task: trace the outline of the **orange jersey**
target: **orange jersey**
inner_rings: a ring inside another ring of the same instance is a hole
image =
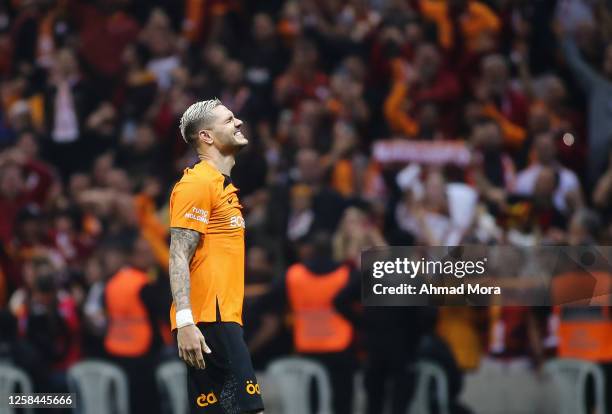
[[[170,199],[170,227],[196,230],[202,235],[190,264],[190,297],[192,314],[195,322],[217,322],[217,305],[220,316],[220,321],[242,323],[242,309],[244,294],[244,233],[245,223],[241,213],[242,208],[237,195],[238,189],[223,175],[205,160],[190,168],[186,169],[180,181],[174,186]],[[173,303],[170,313],[172,330],[176,327],[176,311]]]

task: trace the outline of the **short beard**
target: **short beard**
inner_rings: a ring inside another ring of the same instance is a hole
[[[233,143],[224,147],[222,153],[224,155],[235,155],[248,145],[248,141],[244,143]]]
[[[237,153],[239,151],[248,145],[248,140],[247,142],[235,144],[233,146],[236,150]]]

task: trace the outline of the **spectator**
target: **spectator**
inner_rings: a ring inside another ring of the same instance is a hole
[[[90,67],[94,69],[94,76],[101,81],[96,90],[102,91],[109,86],[110,79],[117,75],[122,67],[120,57],[125,47],[135,41],[140,29],[138,23],[125,10],[125,5],[116,4],[111,6],[100,1],[85,4],[71,4],[70,16],[78,16],[78,27],[80,43],[79,52]]]
[[[312,189],[306,185],[295,185],[291,190],[291,197],[289,219],[287,231],[287,236],[289,240],[296,241],[309,235],[311,230],[314,218],[314,214],[312,210]]]
[[[307,40],[301,40],[296,45],[288,69],[278,79],[275,86],[275,95],[277,104],[286,105],[294,109],[299,109],[299,105],[302,100],[309,98],[322,100],[327,94],[328,82],[328,78],[323,72],[318,69],[317,65],[319,57],[318,52],[314,44]]]
[[[326,104],[327,108],[336,119],[352,122],[358,125],[365,125],[370,117],[370,111],[368,106],[363,97],[363,92],[364,88],[363,81],[364,71],[363,62],[357,57],[350,57],[345,59],[343,63],[340,67],[332,76],[330,82],[330,94]]]
[[[160,147],[158,143],[159,141],[155,131],[149,123],[142,123],[137,125],[132,139],[121,146],[117,152],[117,165],[124,169],[134,182],[143,183],[144,177],[154,172],[157,167],[162,163],[162,159]],[[130,180],[125,180],[126,184]]]
[[[554,19],[555,7],[568,2],[565,0],[553,3],[537,3],[514,1],[501,4],[500,16],[503,20],[500,35],[502,42],[502,50],[509,54],[511,59],[519,65],[523,65],[529,72],[539,76],[553,70],[555,66],[555,48],[550,46],[555,44],[555,38],[552,28]],[[566,12],[562,18],[573,18],[572,12]]]
[[[47,156],[60,170],[65,177],[81,166],[79,158],[71,155],[80,151],[86,120],[97,104],[96,98],[86,81],[82,77],[75,52],[70,49],[61,49],[57,53],[52,71],[52,82],[45,94],[45,124],[47,131],[50,131],[50,138],[46,152]]]
[[[247,122],[255,124],[262,117],[261,106],[257,99],[257,96],[253,94],[251,89],[245,81],[244,76],[244,68],[242,63],[237,61],[228,61],[225,65],[224,72],[222,75],[224,87],[221,93],[221,100],[228,105],[227,107],[239,117]]]
[[[515,168],[511,157],[503,151],[502,129],[494,119],[486,118],[476,124],[473,129],[471,140],[473,148],[473,169],[467,173],[472,175],[468,179],[473,182],[481,195],[489,204],[491,208],[502,210],[508,193],[513,188],[515,177]]]
[[[142,120],[153,102],[157,92],[157,81],[154,73],[147,68],[147,64],[150,58],[150,52],[145,46],[139,43],[136,43],[126,46],[121,57],[124,68],[122,84],[118,87],[114,102],[117,107],[121,109],[121,113],[123,121],[123,132],[129,134],[129,129],[134,127],[133,124]]]
[[[340,216],[345,206],[345,201],[339,193],[325,183],[325,179],[322,175],[323,171],[321,164],[321,157],[317,152],[311,149],[302,149],[296,155],[296,167],[294,171],[294,182],[297,182],[313,186],[312,207],[316,219],[313,225],[313,229],[331,231],[335,229],[339,221]]]
[[[500,55],[489,55],[482,60],[481,71],[481,78],[475,87],[476,96],[484,106],[483,111],[484,115],[491,117],[498,121],[503,132],[504,142],[508,147],[516,149],[521,146],[526,137],[525,127],[527,122],[528,104],[524,95],[510,86],[509,71],[505,58]]]
[[[155,75],[159,88],[163,91],[167,90],[170,86],[171,82],[171,73],[179,67],[179,58],[177,55],[177,40],[172,30],[170,19],[164,11],[156,8],[150,14],[147,22],[140,34],[140,40],[148,49],[152,56],[147,65],[147,69]]]
[[[448,396],[449,410],[451,413],[464,414],[468,414],[472,412],[459,399],[463,386],[463,373],[451,346],[449,342],[457,346],[456,340],[457,334],[454,335],[455,343],[449,341],[449,337],[443,337],[434,331],[434,327],[439,326],[440,318],[424,312],[426,317],[434,320],[424,323],[425,329],[425,334],[420,344],[418,352],[419,358],[432,362],[438,365],[444,370],[448,383]],[[467,327],[462,319],[470,317],[464,314],[457,317],[454,321],[459,329],[464,328],[463,333],[468,335],[472,334],[471,327]],[[479,348],[477,344],[472,343],[470,349],[465,349],[465,351],[473,353],[479,353]],[[429,313],[440,313],[431,309],[427,309]],[[469,325],[473,321],[468,320]]]
[[[0,312],[0,360],[3,363],[12,363],[26,372],[32,380],[36,391],[46,391],[46,385],[47,368],[40,352],[29,342],[18,335],[18,324],[14,315],[6,309]]]
[[[257,98],[270,104],[268,95],[272,93],[274,79],[283,71],[286,60],[286,53],[281,46],[275,32],[274,21],[270,15],[263,13],[259,13],[253,17],[252,32],[252,38],[248,45],[244,47],[242,54],[245,67],[245,75],[246,79],[252,87],[259,98]]]
[[[4,152],[0,158],[0,203],[3,213],[0,218],[0,240],[6,244],[11,240],[16,216],[26,206],[30,204],[37,208],[44,207],[53,178],[50,171],[42,164],[34,160],[29,160],[24,152],[18,149],[13,149]],[[30,176],[34,179],[27,180]]]
[[[608,152],[609,154],[608,167],[606,171],[600,178],[594,190],[593,197],[593,202],[597,208],[604,211],[608,210],[609,212],[609,207],[612,202],[612,149]]]
[[[258,312],[260,301],[269,293],[273,286],[274,276],[271,259],[273,254],[260,247],[254,246],[247,251],[246,268],[244,316],[245,340],[251,353],[255,369],[264,369],[271,360],[291,352],[293,344],[290,330],[283,321],[282,315],[270,312]]]
[[[103,357],[105,354],[103,346],[103,338],[107,323],[103,297],[106,278],[106,269],[112,266],[111,260],[103,266],[102,260],[106,259],[103,252],[89,258],[84,269],[84,276],[88,289],[83,304],[83,347],[84,355],[88,357]]]
[[[435,22],[437,26],[439,41],[444,48],[450,49],[457,40],[454,36],[453,27],[453,21],[461,21],[460,29],[464,38],[466,39],[466,49],[470,51],[477,51],[482,50],[485,44],[489,42],[488,37],[497,35],[500,29],[500,23],[499,19],[491,9],[486,5],[479,1],[457,0],[452,0],[443,3],[430,0],[420,0],[419,5],[425,17]]]
[[[550,127],[555,131],[566,131],[579,130],[582,121],[579,115],[573,109],[568,106],[568,91],[563,81],[558,76],[550,75],[541,79],[541,91],[534,105],[543,105],[550,119]]]
[[[569,31],[562,36],[562,49],[568,65],[588,99],[589,117],[588,125],[589,135],[589,180],[592,184],[605,168],[605,156],[610,144],[610,137],[609,132],[612,127],[612,117],[605,109],[612,93],[612,45],[608,44],[605,49],[604,59],[600,74],[588,64],[581,55],[573,35]]]
[[[447,183],[442,173],[438,170],[433,169],[428,172],[424,185],[417,184],[405,192],[403,202],[397,204],[395,212],[395,218],[400,229],[414,237],[417,242],[428,246],[455,245],[460,242],[462,235],[460,229],[455,226],[450,216],[447,192]]]
[[[42,359],[42,363],[46,374],[40,387],[46,391],[61,392],[67,392],[66,369],[80,359],[80,321],[74,299],[64,290],[58,289],[57,278],[54,274],[54,267],[48,259],[41,257],[32,266],[29,289],[24,292],[20,303],[17,295],[12,298],[14,312],[17,316],[18,322],[22,333],[33,346]]]
[[[362,250],[372,247],[379,247],[388,245],[379,230],[373,224],[364,211],[356,207],[348,207],[344,212],[339,226],[333,237],[334,258],[336,261],[346,263],[355,268],[360,268],[361,262],[361,254]]]
[[[567,239],[568,245],[574,246],[587,245],[594,245],[600,237],[601,229],[601,219],[597,213],[586,208],[581,208],[572,214],[568,228],[568,237]]]
[[[567,227],[567,221],[563,215],[556,207],[554,203],[554,194],[558,191],[560,180],[559,172],[555,169],[550,167],[544,167],[539,172],[534,185],[533,200],[533,205],[534,229],[537,234],[543,235],[545,240],[554,243],[560,242],[563,238],[563,232]]]
[[[425,326],[422,309],[406,307],[361,307],[357,305],[360,300],[361,284],[358,278],[353,278],[349,284],[339,292],[334,301],[335,308],[363,334],[363,347],[366,352],[364,383],[367,394],[366,413],[382,413],[386,401],[390,401],[389,405],[392,413],[404,413],[413,391],[414,380],[411,369],[416,357],[416,350]],[[386,246],[386,242],[372,222],[361,210],[355,207],[349,207],[344,214],[339,228],[334,236],[334,255],[336,260],[346,263],[357,272],[361,269],[361,251],[374,247]]]
[[[363,164],[363,160],[357,148],[357,133],[355,129],[352,125],[345,122],[336,122],[333,127],[332,134],[332,143],[330,151],[322,157],[322,168],[330,178],[330,184],[333,189],[345,198],[349,198],[358,194],[358,176],[357,172],[360,164]]]
[[[555,208],[565,214],[582,206],[582,192],[578,178],[574,172],[561,165],[557,159],[557,155],[556,144],[552,133],[544,133],[535,137],[533,147],[535,158],[535,162],[530,166],[524,170],[519,172],[514,183],[513,192],[520,195],[525,195],[529,196],[533,194],[536,181],[540,171],[544,167],[550,167],[554,168],[559,176],[559,184],[554,195],[554,200]]]
[[[441,57],[435,46],[430,44],[423,44],[417,49],[414,64],[414,68],[410,68],[405,80],[399,74],[385,103],[385,116],[392,129],[409,137],[420,137],[421,132],[418,125],[413,118],[405,114],[401,107],[404,100],[409,97],[413,108],[417,108],[426,103],[433,104],[444,113],[442,123],[446,135],[451,137],[456,127],[456,121],[453,111],[454,104],[460,93],[459,85],[453,74],[442,69]]]

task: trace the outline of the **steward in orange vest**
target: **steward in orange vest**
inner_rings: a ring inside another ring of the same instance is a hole
[[[555,315],[558,321],[556,335],[558,357],[582,359],[605,364],[612,364],[612,317],[611,307],[612,303],[612,276],[609,265],[604,261],[593,260],[589,262],[572,263],[568,260],[556,276],[552,277],[551,292]],[[571,246],[593,246],[593,253],[597,252],[596,246],[599,233],[603,227],[600,217],[596,212],[588,209],[580,209],[574,213],[570,220],[568,240]],[[606,380],[607,385],[612,385],[612,377]],[[607,368],[612,374],[612,365]],[[608,390],[612,392],[612,386]]]
[[[105,295],[108,317],[108,330],[106,334],[104,343],[106,351],[112,355],[122,357],[140,357],[149,352],[153,341],[153,331],[148,312],[141,298],[142,288],[148,284],[148,275],[137,268],[125,267],[112,277],[107,285]]]
[[[592,271],[587,274],[583,272],[569,272],[556,276],[553,280],[553,299],[562,305],[555,306],[555,312],[559,321],[557,334],[558,346],[558,356],[566,358],[572,358],[588,360],[593,362],[612,363],[612,314],[611,310],[612,274],[604,271]],[[572,298],[576,300],[567,300]]]
[[[167,309],[157,310],[154,290],[147,272],[156,264],[150,245],[143,237],[128,240],[126,249],[129,256],[126,261],[126,265],[108,280],[105,288],[104,297],[107,314],[107,329],[104,341],[104,348],[109,357],[124,370],[128,378],[130,389],[130,404],[132,413],[159,413],[159,402],[155,380],[155,370],[158,364],[158,353],[161,343],[156,321],[166,317]]]
[[[293,334],[295,350],[300,353],[314,353],[341,352],[347,350],[353,340],[353,328],[350,323],[335,310],[333,303],[335,297],[349,282],[350,269],[345,265],[335,267],[332,263],[318,268],[314,265],[306,263],[296,263],[288,269],[286,277],[286,285],[289,305],[292,311],[294,327]],[[316,273],[318,269],[321,273]]]
[[[557,322],[556,327],[557,355],[562,358],[572,358],[586,360],[596,363],[603,369],[605,381],[606,412],[612,414],[612,274],[606,254],[603,252],[604,260],[584,260],[587,256],[580,257],[579,265],[574,266],[570,263],[552,279],[551,290],[552,302],[558,305],[554,309]],[[576,211],[571,217],[568,229],[568,244],[572,246],[592,246],[595,252],[600,249],[595,248],[601,239],[601,232],[605,227],[598,213],[585,207]],[[592,402],[587,398],[586,411],[593,412]]]
[[[107,282],[104,295],[107,315],[107,329],[104,341],[105,350],[110,356],[131,358],[143,356],[158,349],[161,342],[155,321],[158,317],[165,317],[166,309],[158,309],[155,296],[148,272],[156,264],[150,246],[146,240],[141,238],[127,242],[129,256],[127,260],[127,265],[119,269]]]
[[[334,305],[334,300],[340,291],[344,289],[354,277],[349,267],[333,261],[329,236],[322,232],[314,235],[307,243],[311,245],[314,252],[312,258],[290,266],[284,278],[279,278],[268,294],[261,298],[257,311],[264,312],[273,308],[278,311],[288,307],[292,328],[294,348],[297,353],[314,360],[325,366],[329,374],[333,391],[333,412],[337,414],[352,413],[351,406],[353,391],[353,376],[356,363],[352,347],[354,332],[353,325],[337,311]]]
[[[556,334],[557,346],[557,357],[568,358],[590,361],[599,365],[603,370],[605,381],[605,389],[604,393],[607,407],[606,412],[612,414],[612,312],[610,291],[612,286],[612,274],[607,271],[582,271],[578,270],[563,273],[553,278],[552,291],[553,301],[560,304],[554,307],[554,315],[558,321]],[[587,397],[586,408],[588,412],[593,412],[590,401]]]
[[[340,291],[348,285],[351,279],[351,272],[349,266],[336,263],[331,260],[332,252],[329,237],[324,233],[318,233],[313,237],[314,257],[304,262],[292,265],[287,271],[285,280],[288,303],[293,320],[293,330],[294,346],[297,353],[317,360],[327,368],[333,390],[333,402],[334,412],[338,414],[352,413],[351,403],[353,398],[352,380],[356,363],[351,347],[354,335],[354,329],[350,322],[335,310],[334,300]]]

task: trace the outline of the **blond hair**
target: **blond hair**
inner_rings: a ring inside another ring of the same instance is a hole
[[[206,127],[212,122],[212,111],[218,106],[222,105],[222,103],[219,99],[215,98],[210,100],[200,101],[195,103],[188,107],[183,114],[180,120],[179,128],[183,139],[187,144],[193,143],[195,136],[199,128]]]

